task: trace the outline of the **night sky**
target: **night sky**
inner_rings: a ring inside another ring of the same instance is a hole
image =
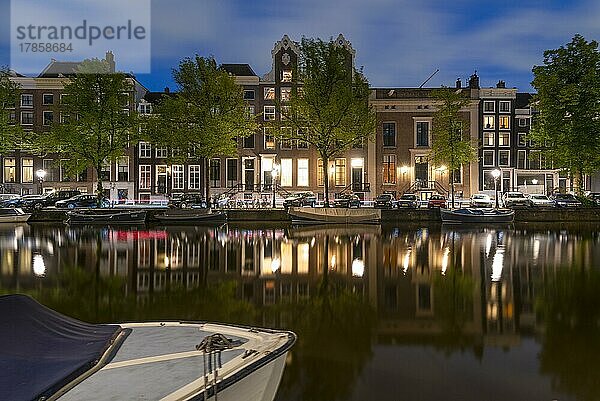
[[[483,87],[492,86],[499,80],[505,80],[507,87],[516,87],[522,91],[531,91],[531,67],[543,62],[543,51],[566,44],[578,32],[589,40],[600,38],[600,2],[593,0],[474,1],[466,0],[416,2],[412,0],[360,0],[338,1],[306,0],[302,1],[268,0],[254,1],[238,0],[152,0],[152,74],[138,74],[138,79],[151,90],[161,90],[166,86],[174,87],[171,77],[171,70],[181,58],[197,53],[204,56],[212,55],[221,63],[249,63],[259,76],[270,71],[272,45],[285,34],[298,41],[302,36],[328,39],[343,33],[357,51],[356,66],[362,66],[372,86],[418,87],[436,69],[440,70],[425,86],[453,85],[458,76],[464,81],[477,69]],[[0,0],[0,66],[10,63],[9,48],[10,17],[8,0]]]

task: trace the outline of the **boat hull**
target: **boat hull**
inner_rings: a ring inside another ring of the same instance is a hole
[[[31,213],[24,213],[21,209],[17,208],[0,208],[0,223],[22,223],[27,222],[31,215]]]
[[[69,212],[67,223],[70,224],[94,224],[103,225],[126,224],[134,224],[132,225],[144,224],[146,220],[146,216],[147,212],[145,211],[135,210],[137,211],[130,211],[108,212],[102,211],[94,212],[90,211],[82,212]]]
[[[514,219],[514,211],[505,209],[490,209],[468,208],[463,209],[452,210],[448,209],[441,209],[440,212],[442,222],[448,224],[501,224],[512,223]]]
[[[321,224],[325,223],[330,224],[378,224],[381,220],[381,210],[361,208],[356,209],[344,208],[319,208],[297,207],[290,207],[288,213],[293,222],[299,224]]]
[[[154,215],[154,218],[160,222],[166,224],[199,224],[222,223],[226,222],[227,216],[225,212],[205,213],[182,213],[164,212],[166,213]]]

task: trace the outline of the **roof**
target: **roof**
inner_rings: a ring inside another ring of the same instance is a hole
[[[48,66],[42,71],[38,77],[51,78],[55,78],[61,76],[68,76],[76,74],[77,69],[81,62],[68,62],[52,60]]]
[[[529,93],[525,93],[521,92],[520,94],[518,91],[516,95],[515,108],[519,109],[521,108],[525,108],[529,107],[529,103],[530,103],[533,97],[533,94]]]
[[[167,92],[166,91],[160,92],[152,92],[148,91],[143,97],[143,99],[150,103],[155,104],[161,101],[162,98],[166,96],[175,96],[176,94],[177,93]]]
[[[460,90],[452,87],[442,87],[440,88],[372,88],[375,92],[375,99],[379,99],[383,100],[390,99],[415,99],[432,98],[432,91],[443,89],[455,91]],[[461,88],[461,93],[465,96],[470,96],[471,93],[469,88]]]
[[[221,64],[221,68],[222,68],[229,73],[236,76],[256,76],[255,72],[253,70],[249,64]]]

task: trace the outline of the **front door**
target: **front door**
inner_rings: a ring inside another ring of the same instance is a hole
[[[254,188],[255,170],[254,163],[254,159],[250,158],[251,159],[245,159],[243,163],[243,167],[244,171],[243,173],[244,185],[244,189],[247,191],[252,191]]]
[[[415,166],[414,170],[415,174],[415,181],[419,188],[427,188],[428,184],[429,172],[428,162],[426,156],[415,156]]]
[[[363,171],[362,167],[352,167],[352,188],[354,192],[362,192],[363,190],[362,186],[363,180]]]

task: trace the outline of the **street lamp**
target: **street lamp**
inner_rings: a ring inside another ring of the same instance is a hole
[[[36,175],[38,179],[39,185],[39,194],[42,194],[43,192],[43,182],[45,177],[47,173],[45,170],[41,169],[40,169],[36,171]]]
[[[280,167],[278,164],[273,164],[273,166],[271,172],[272,180],[273,196],[272,203],[272,207],[275,208],[276,187],[275,185],[276,179],[279,173]]]
[[[498,180],[501,174],[501,172],[499,169],[495,169],[491,171],[491,175],[493,176],[495,184],[495,194],[496,202],[495,200],[496,206],[496,210],[499,206],[498,193]]]

